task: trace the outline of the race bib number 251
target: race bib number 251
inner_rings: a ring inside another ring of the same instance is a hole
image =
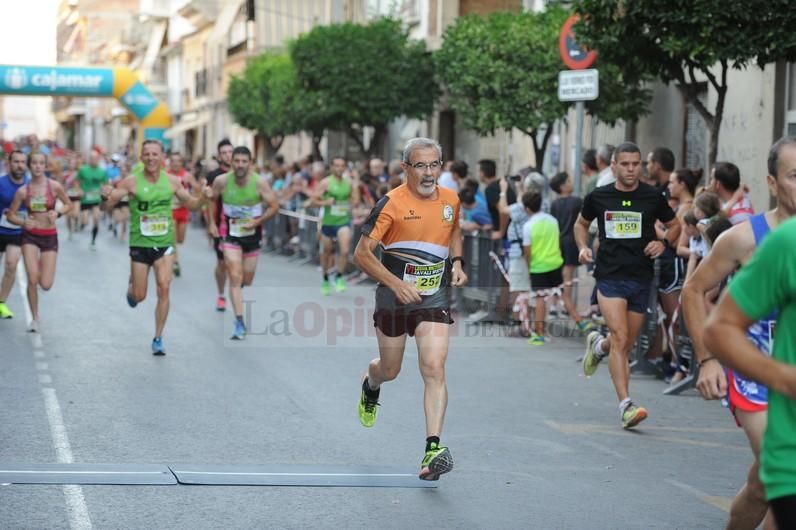
[[[615,211],[606,211],[604,221],[606,238],[613,239],[639,239],[642,235],[642,214],[639,212]]]
[[[440,262],[430,265],[422,265],[406,264],[404,271],[403,280],[415,284],[420,294],[424,296],[432,295],[438,291],[440,287],[445,268],[445,262]]]

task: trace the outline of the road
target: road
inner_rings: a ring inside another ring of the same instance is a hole
[[[361,466],[417,472],[423,449],[422,387],[413,343],[409,343],[403,373],[382,389],[380,415],[374,429],[360,427],[355,411],[361,373],[376,351],[369,313],[374,286],[357,284],[344,293],[321,298],[317,268],[279,256],[263,254],[255,283],[246,293],[251,334],[243,344],[230,341],[231,315],[214,312],[213,256],[201,231],[192,228],[182,252],[183,275],[173,282],[171,311],[165,334],[166,357],[151,356],[154,298],[130,310],[124,296],[129,267],[126,247],[102,229],[96,253],[89,250],[87,230],[70,242],[62,235],[55,288],[41,297],[42,331],[38,335],[26,333],[19,284],[8,302],[18,317],[0,323],[0,462],[4,467],[32,464],[69,463],[262,466],[266,465]],[[662,396],[662,382],[637,378],[631,384],[633,399],[649,408],[650,417],[635,433],[620,430],[615,396],[605,366],[588,380],[579,373],[580,340],[561,338],[537,350],[496,330],[467,325],[461,319],[453,334],[447,370],[450,398],[443,441],[455,456],[456,469],[431,488],[137,485],[0,485],[0,528],[403,528],[429,526],[448,528],[720,528],[751,459],[743,434],[720,404],[701,400],[693,391],[677,397]]]

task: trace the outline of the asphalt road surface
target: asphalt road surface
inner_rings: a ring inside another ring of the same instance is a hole
[[[368,467],[417,473],[424,448],[422,389],[413,341],[408,343],[403,373],[382,389],[378,422],[372,430],[361,427],[355,414],[362,372],[376,351],[370,315],[373,285],[352,285],[347,293],[321,298],[316,267],[271,254],[262,255],[254,285],[245,291],[250,334],[242,344],[230,341],[232,314],[215,312],[214,255],[201,231],[192,228],[182,252],[183,275],[172,283],[171,311],[164,336],[166,357],[151,356],[155,288],[151,280],[148,299],[132,310],[125,303],[129,262],[126,245],[112,239],[104,227],[94,253],[88,248],[88,230],[68,242],[63,229],[55,287],[41,296],[41,334],[27,333],[19,280],[8,303],[18,316],[0,323],[0,466],[7,467],[50,463],[145,464],[201,466],[233,465],[253,469],[291,465],[311,469]],[[644,378],[631,381],[632,397],[649,409],[650,418],[633,433],[620,429],[617,403],[605,366],[588,380],[580,374],[581,339],[560,338],[538,349],[497,329],[477,328],[460,317],[453,334],[447,370],[450,399],[442,441],[451,448],[457,467],[432,489],[410,488],[278,486],[0,485],[0,528],[490,528],[721,528],[726,519],[730,500],[741,484],[752,457],[742,433],[719,403],[702,401],[693,390],[677,397],[662,396],[662,382]]]

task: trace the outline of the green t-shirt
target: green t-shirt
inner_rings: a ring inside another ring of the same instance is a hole
[[[783,363],[796,366],[796,265],[796,219],[791,219],[783,224],[767,237],[747,265],[743,267],[730,284],[729,293],[742,312],[751,319],[756,320],[766,317],[775,309],[779,309],[772,357]],[[796,494],[796,401],[769,389],[768,422],[762,447],[760,476],[769,500]]]
[[[523,227],[523,246],[530,247],[531,259],[529,266],[529,273],[539,274],[553,271],[561,267],[564,263],[560,247],[560,235],[558,222],[552,215],[542,212],[538,212],[530,217]]]
[[[333,198],[334,204],[324,207],[324,211],[321,224],[324,226],[341,226],[350,223],[352,219],[352,214],[350,200],[352,192],[352,185],[350,181],[344,178],[339,180],[333,176],[328,176],[328,188],[323,197],[324,199]]]
[[[97,204],[101,203],[100,187],[108,181],[107,172],[100,167],[92,167],[89,165],[83,165],[78,172],[77,177],[84,195],[81,198],[81,203],[89,205]]]

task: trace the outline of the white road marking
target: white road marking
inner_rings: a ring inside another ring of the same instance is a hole
[[[49,387],[42,387],[46,411],[57,459],[61,463],[73,463],[73,457],[62,415],[60,406],[54,389]],[[63,490],[70,530],[89,530],[93,528],[81,486],[76,485],[63,485]],[[17,267],[17,278],[28,326],[32,320],[32,315],[26,294],[28,282],[24,267]],[[39,333],[29,334],[34,351],[35,358],[44,358],[42,347],[42,339]],[[37,361],[36,368],[40,371],[46,371],[49,365],[45,362]]]

